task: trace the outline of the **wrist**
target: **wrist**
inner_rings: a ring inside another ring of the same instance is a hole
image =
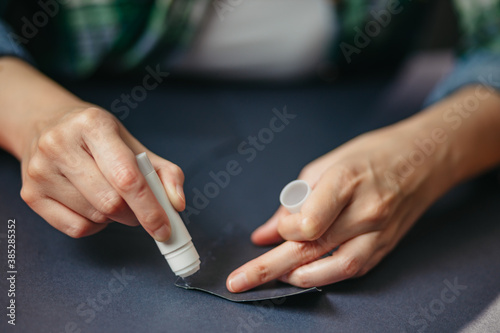
[[[424,154],[426,163],[422,163],[422,168],[428,170],[428,185],[433,195],[439,197],[450,188],[461,182],[489,169],[500,163],[500,95],[491,92],[486,98],[477,98],[477,85],[464,88],[438,103],[398,124],[401,130],[409,133],[413,136],[412,149],[420,152],[414,153],[413,157]]]
[[[450,155],[447,161],[447,167],[453,178],[454,185],[477,175],[491,168],[500,163],[500,94],[490,91],[484,95],[483,86],[476,85],[463,88],[431,108],[431,112],[435,113],[440,119],[442,126],[446,131],[449,139],[449,145]]]
[[[12,153],[16,158],[20,159],[34,137],[46,124],[69,109],[82,106],[87,104],[22,60],[11,57],[0,57],[0,103],[2,107],[0,111],[0,147]]]
[[[453,140],[444,127],[439,113],[426,110],[418,114],[392,126],[393,133],[392,138],[399,141],[399,149],[392,166],[392,171],[398,181],[398,187],[407,197],[411,196],[426,207],[431,204],[457,183],[452,167],[454,158]]]

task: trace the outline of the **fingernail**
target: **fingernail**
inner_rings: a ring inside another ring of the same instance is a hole
[[[170,229],[168,226],[164,225],[162,226],[154,232],[154,237],[157,241],[162,242],[166,241],[169,239],[170,235]]]
[[[184,202],[185,202],[184,195],[183,187],[179,185],[176,186],[176,191],[180,199]]]
[[[245,273],[239,273],[231,279],[230,278],[229,284],[229,288],[231,292],[238,292],[242,291],[246,288],[248,284],[248,280]]]

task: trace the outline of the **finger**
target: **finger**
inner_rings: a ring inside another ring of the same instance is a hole
[[[308,263],[318,258],[327,252],[325,248],[319,245],[315,242],[301,242],[287,241],[257,258],[245,264],[230,274],[227,280],[226,285],[229,291],[234,292],[240,292],[248,290],[284,275],[294,269],[300,266]]]
[[[278,231],[278,225],[280,220],[290,215],[286,208],[282,206],[280,206],[273,216],[269,220],[254,231],[251,236],[251,239],[254,244],[263,246],[268,245],[275,244],[284,240]],[[298,179],[303,180],[310,184],[314,187],[318,180],[319,179],[314,178],[310,178],[312,174],[305,174],[302,172]]]
[[[167,195],[174,208],[178,211],[183,211],[186,205],[184,192],[183,187],[184,179],[184,175],[180,167],[159,157],[157,157],[152,160],[152,163],[155,168],[157,167],[157,173],[163,184],[165,184],[166,188]]]
[[[139,169],[136,161],[135,154],[123,141],[121,137],[117,134],[117,130],[116,126],[103,124],[98,126],[102,133],[95,138],[85,137],[85,142],[89,148],[99,168],[106,179],[111,185],[126,202],[132,210],[141,224],[150,235],[158,241],[162,242],[168,240],[171,231],[169,221],[167,215],[158,202]]]
[[[301,241],[318,239],[332,224],[346,206],[350,203],[356,183],[351,175],[335,168],[329,168],[323,175],[312,191],[310,196],[306,201],[303,206],[300,213],[294,214],[284,218],[279,222],[278,229],[281,236],[286,240]]]
[[[280,219],[288,215],[290,215],[283,206],[280,206],[273,216],[269,220],[254,231],[251,236],[251,239],[254,244],[263,246],[277,243],[283,241],[283,239],[279,233],[277,228]]]
[[[321,156],[310,163],[303,168],[300,173],[298,179],[306,181],[313,189],[326,171],[334,164],[342,161],[342,160],[338,151],[340,147],[333,150],[326,154]]]
[[[87,219],[95,223],[107,223],[112,222],[112,220],[96,210],[66,178],[61,177],[57,181],[57,189],[53,189],[53,187],[47,189],[44,195],[50,198]]]
[[[354,277],[360,277],[364,275],[370,271],[381,262],[390,251],[390,247],[380,247],[376,252],[372,254],[370,258]]]
[[[387,203],[383,203],[379,200],[372,200],[368,195],[363,197],[357,196],[350,205],[346,207],[327,231],[323,235],[320,240],[328,244],[341,244],[350,239],[360,235],[365,234],[383,229],[386,225],[388,221],[394,221],[394,215],[389,207],[395,207]],[[397,215],[395,219],[399,219]]]
[[[289,273],[279,278],[282,281],[299,287],[306,288],[317,286],[321,286],[330,284],[357,276],[359,272],[363,270],[364,266],[368,263],[372,256],[376,251],[378,246],[377,244],[378,232],[361,235],[350,240],[341,245],[331,256],[317,260],[305,265],[300,266]]]
[[[109,183],[98,168],[93,158],[87,152],[82,150],[79,155],[79,164],[77,168],[68,168],[66,163],[59,167],[64,176],[58,183],[59,184],[56,192],[50,194],[51,197],[94,222],[101,223],[111,220],[116,221],[131,226],[137,226],[139,223],[135,215],[125,201]]]
[[[30,206],[41,199],[49,197],[67,207],[91,221],[101,223],[109,223],[110,219],[98,212],[67,179],[51,160],[36,154],[30,159],[29,163],[23,163],[23,188],[20,194]],[[67,166],[67,169],[83,170],[80,165],[81,158],[70,152],[59,157],[61,163],[57,166]],[[82,171],[81,179],[89,179]]]
[[[133,136],[132,136],[124,126],[120,126],[120,134],[126,144],[135,152],[142,152],[146,151],[158,175],[166,189],[167,195],[174,208],[178,211],[183,211],[186,205],[185,196],[183,188],[184,180],[184,175],[180,167],[173,163],[160,157],[150,151]]]
[[[88,236],[96,233],[106,228],[107,223],[99,223],[101,224],[94,223],[58,202],[50,198],[44,198],[37,201],[32,205],[30,205],[33,210],[56,229],[74,238],[79,238]]]

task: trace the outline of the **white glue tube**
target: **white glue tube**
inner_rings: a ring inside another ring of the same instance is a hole
[[[139,168],[146,179],[149,186],[153,192],[156,198],[165,211],[169,219],[171,228],[171,237],[165,242],[160,242],[156,241],[158,247],[168,263],[173,272],[178,276],[184,278],[190,276],[198,271],[201,263],[196,248],[195,248],[190,235],[178,213],[173,207],[168,198],[162,183],[145,152],[136,156]]]
[[[286,185],[283,189],[280,194],[280,201],[283,206],[292,214],[300,212],[302,206],[307,199],[311,192],[311,189],[307,182],[300,180],[295,180]]]

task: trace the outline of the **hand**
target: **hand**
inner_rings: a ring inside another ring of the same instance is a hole
[[[292,285],[303,287],[322,286],[346,279],[362,276],[380,262],[393,248],[432,202],[451,186],[451,181],[444,175],[449,151],[447,143],[434,144],[434,152],[428,156],[423,154],[419,165],[407,170],[402,159],[408,160],[417,149],[415,140],[428,140],[428,124],[423,125],[421,121],[413,121],[371,132],[354,139],[306,166],[298,178],[308,182],[312,188],[311,195],[304,204],[300,213],[290,214],[281,206],[271,219],[252,234],[252,241],[258,245],[268,245],[286,240],[282,244],[235,270],[227,279],[227,288],[232,292],[242,292],[277,278]],[[339,247],[331,256],[322,256]]]
[[[158,241],[166,241],[170,235],[170,229],[168,217],[157,201],[137,166],[135,155],[141,152],[146,151],[160,178],[166,187],[168,196],[174,207],[181,212],[185,206],[185,200],[182,188],[184,177],[180,168],[172,163],[161,158],[148,150],[132,136],[116,118],[109,113],[97,107],[85,105],[52,113],[47,120],[33,130],[32,140],[27,143],[21,157],[23,186],[21,192],[22,199],[36,212],[55,228],[72,237],[77,238],[93,234],[105,228],[108,223],[114,221],[133,226],[140,224]]]

